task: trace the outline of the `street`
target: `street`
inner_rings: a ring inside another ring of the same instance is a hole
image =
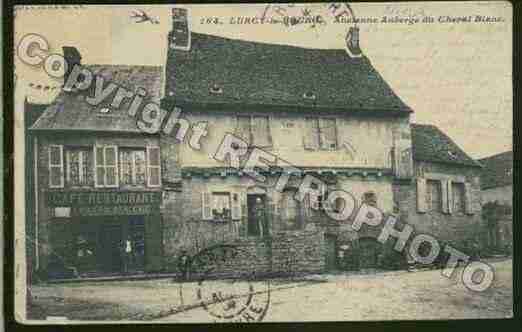
[[[468,290],[456,276],[463,270],[457,269],[452,279],[443,278],[439,270],[411,272],[399,271],[370,274],[332,274],[312,275],[299,279],[278,279],[252,282],[215,280],[199,284],[194,282],[181,284],[168,279],[138,281],[84,282],[33,286],[34,306],[30,311],[31,319],[44,319],[48,316],[66,317],[71,320],[160,320],[166,322],[221,322],[253,320],[272,321],[340,321],[486,318],[503,318],[512,316],[512,260],[504,260],[491,263],[495,270],[495,279],[489,290],[479,293]]]

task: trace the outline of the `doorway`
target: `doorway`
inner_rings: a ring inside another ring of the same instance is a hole
[[[250,236],[264,236],[268,235],[268,217],[266,205],[266,194],[247,194],[247,207],[248,215],[247,234]]]
[[[360,238],[359,241],[359,265],[360,269],[374,269],[378,267],[378,258],[383,246],[374,238]]]
[[[337,237],[334,235],[329,234],[325,234],[325,242],[326,250],[325,263],[325,267],[326,271],[332,271],[337,270],[337,254],[336,256],[337,248]]]
[[[98,258],[101,270],[108,273],[121,272],[123,260],[122,253],[122,224],[116,220],[109,220],[102,225],[99,239],[99,243]]]

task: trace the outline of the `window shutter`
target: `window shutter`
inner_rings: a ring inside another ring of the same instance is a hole
[[[160,148],[158,147],[147,146],[147,172],[148,176],[147,181],[147,185],[150,187],[160,187],[161,183],[161,169],[160,152]]]
[[[337,150],[337,144],[336,119],[319,119],[319,125],[320,127],[319,132],[321,149],[330,150]]]
[[[474,192],[471,183],[466,182],[464,185],[465,186],[464,191],[465,189],[465,210],[466,214],[474,214],[474,208],[473,204],[474,198]]]
[[[269,116],[256,116],[252,118],[251,129],[252,127],[252,133],[253,145],[259,147],[272,147],[272,142],[270,134],[269,121]]]
[[[449,213],[448,206],[449,206],[448,203],[448,181],[446,180],[441,180],[441,185],[442,203],[442,212],[447,213]]]
[[[103,187],[104,185],[105,172],[104,163],[104,150],[102,146],[96,146],[96,144],[93,148],[94,152],[94,160],[95,176],[94,174],[95,182],[95,187]]]
[[[426,192],[427,188],[426,183],[426,179],[422,178],[417,178],[417,211],[421,213],[423,213],[427,212],[427,205]]]
[[[251,145],[251,130],[250,125],[251,117],[249,116],[237,116],[236,121],[237,122],[236,126],[235,135],[239,137],[249,145]]]
[[[64,188],[64,164],[63,145],[49,145],[49,188]]]
[[[211,199],[211,193],[207,192],[202,192],[202,219],[205,220],[213,220],[212,216]]]
[[[231,210],[231,214],[232,220],[240,220],[241,218],[241,204],[240,193],[236,192],[234,192],[233,194],[232,192]]]
[[[454,202],[453,195],[452,186],[452,182],[451,180],[447,180],[447,193],[448,209],[448,213],[451,214],[453,213],[453,206]]]
[[[305,128],[303,140],[304,140],[304,148],[306,149],[313,150],[317,150],[319,146],[319,136],[318,119],[316,118],[305,118]]]

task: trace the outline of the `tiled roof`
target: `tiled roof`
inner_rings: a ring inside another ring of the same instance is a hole
[[[508,151],[502,153],[485,158],[479,160],[484,166],[481,176],[481,185],[482,189],[485,189],[510,185],[514,184],[513,183],[513,151]]]
[[[463,150],[444,133],[434,125],[411,124],[413,155],[413,160],[445,163],[481,167],[480,163],[479,163],[466,154]]]
[[[257,105],[294,106],[301,110],[311,108],[316,110],[339,109],[351,111],[378,111],[406,113],[411,111],[392,90],[366,57],[352,58],[343,49],[310,49],[299,47],[238,40],[196,33],[191,33],[191,49],[188,51],[169,49],[166,66],[166,83],[165,96],[178,103]]]
[[[112,101],[115,91],[98,106],[92,106],[85,101],[85,96],[93,96],[93,90],[80,91],[74,93],[62,91],[31,128],[35,130],[78,130],[101,131],[132,132],[140,132],[136,125],[136,119],[127,113],[132,99],[126,98],[118,109],[112,109],[108,113],[99,112],[102,108],[107,107]],[[104,88],[110,81],[126,88],[135,93],[139,87],[147,90],[147,96],[143,100],[142,106],[149,102],[154,102],[159,104],[162,80],[162,68],[158,66],[99,65],[85,66],[96,75],[101,75],[104,79]],[[95,85],[94,79],[91,85],[93,89]]]

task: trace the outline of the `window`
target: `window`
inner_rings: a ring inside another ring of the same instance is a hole
[[[457,213],[464,213],[465,211],[465,187],[464,183],[452,183],[452,192],[453,198],[452,196],[453,206],[453,211]]]
[[[66,152],[67,168],[67,184],[70,186],[90,186],[94,183],[93,167],[92,150],[88,148],[68,148]]]
[[[337,139],[336,120],[332,118],[306,118],[306,127],[304,141],[304,145],[306,149],[317,150],[317,149],[328,150],[337,150]]]
[[[294,198],[295,192],[294,190],[287,190],[282,193],[281,215],[284,229],[297,229],[301,228],[302,224],[301,215],[301,209],[300,202]]]
[[[132,149],[120,148],[119,151],[120,175],[120,185],[145,186],[146,184],[146,156],[145,149]]]
[[[238,193],[222,192],[202,192],[202,219],[205,220],[223,221],[234,220],[239,220],[241,217],[241,207]]]
[[[118,150],[116,146],[94,146],[95,162],[95,187],[118,187],[119,180],[118,177]]]
[[[147,185],[150,187],[159,187],[161,184],[161,170],[160,151],[159,147],[147,147],[147,163],[148,181]]]
[[[426,180],[426,202],[428,211],[442,211],[442,196],[441,185],[440,181],[434,180]]]
[[[237,124],[235,134],[247,142],[249,146],[262,147],[272,147],[272,139],[270,133],[269,120],[269,116],[237,116]]]
[[[212,215],[214,220],[231,220],[231,210],[230,193],[212,193]]]
[[[64,184],[64,175],[63,168],[64,164],[63,151],[63,145],[50,145],[49,150],[49,188],[63,188]]]

